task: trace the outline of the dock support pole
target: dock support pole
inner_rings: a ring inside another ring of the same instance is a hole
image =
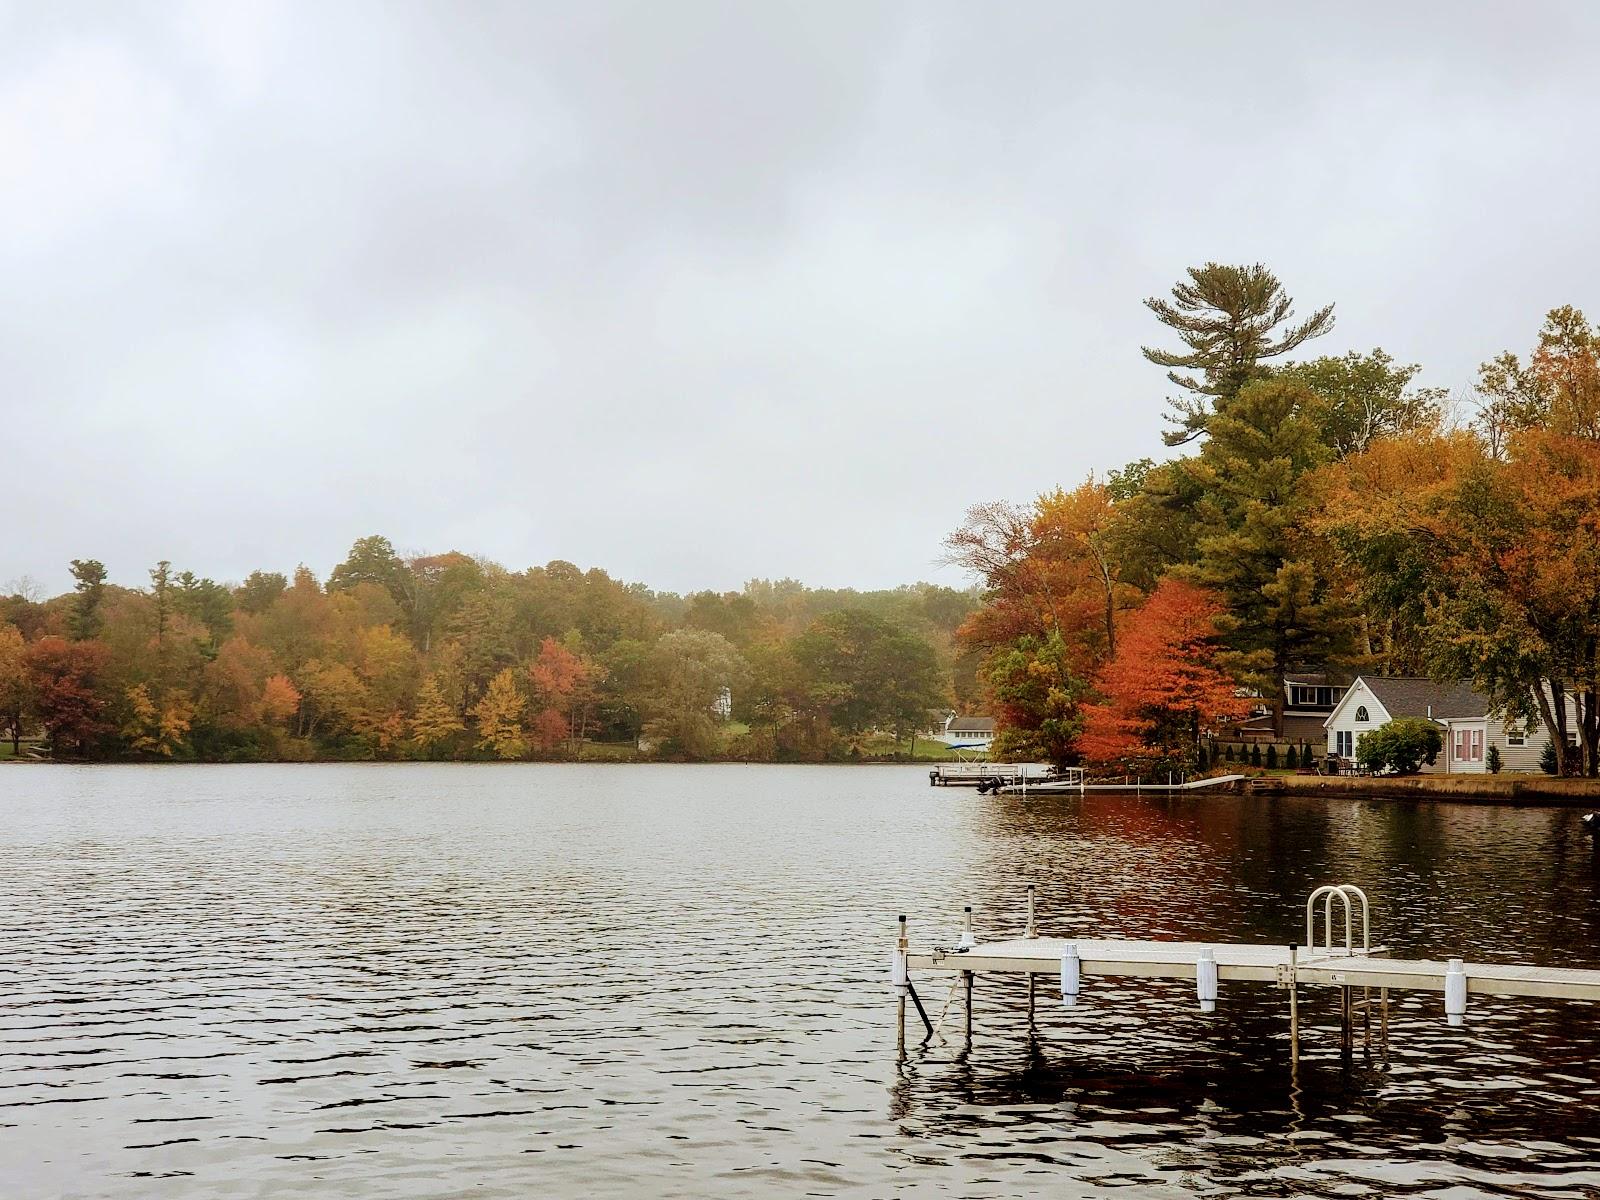
[[[1351,1054],[1353,1047],[1353,1028],[1351,987],[1341,985],[1340,992],[1341,1036],[1341,1051],[1346,1057]]]
[[[905,1052],[906,1004],[909,982],[906,966],[909,947],[907,932],[907,916],[901,913],[898,918],[898,926],[896,950],[895,980],[897,995],[897,1050],[902,1057]]]
[[[1028,974],[1028,1009],[1027,1007],[1028,1021],[1030,1027],[1034,1024],[1035,1016],[1035,975],[1030,971]]]
[[[1037,932],[1035,908],[1035,885],[1029,884],[1027,888],[1027,923],[1025,936],[1031,940],[1038,936]]]
[[[1292,943],[1289,947],[1289,963],[1288,978],[1291,1044],[1291,1063],[1297,1066],[1299,1059],[1299,1029],[1297,995],[1297,945]]]
[[[973,997],[974,971],[963,971],[963,977],[965,996],[965,1035],[969,1048],[972,1040]]]

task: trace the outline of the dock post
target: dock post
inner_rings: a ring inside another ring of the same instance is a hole
[[[1037,931],[1035,909],[1035,885],[1030,883],[1027,887],[1027,922],[1025,936],[1030,940],[1038,937]]]
[[[1289,967],[1288,974],[1291,1050],[1291,1063],[1297,1066],[1299,1059],[1299,1030],[1297,996],[1297,944],[1291,943],[1289,947]]]
[[[901,913],[898,918],[897,943],[894,964],[894,981],[897,993],[897,1050],[902,1057],[905,1052],[906,1002],[909,985],[907,962],[909,946],[907,934],[907,916]]]
[[[1347,986],[1340,986],[1341,1053],[1347,1057],[1351,1054],[1353,1047],[1353,1030],[1351,989]]]
[[[974,971],[963,971],[963,976],[965,995],[965,1037],[970,1049],[972,1037]]]
[[[1028,974],[1028,1020],[1030,1027],[1034,1024],[1035,1016],[1035,975],[1031,970]]]
[[[964,906],[963,927],[958,946],[963,949],[970,949],[976,945],[975,935],[973,927],[972,905]]]

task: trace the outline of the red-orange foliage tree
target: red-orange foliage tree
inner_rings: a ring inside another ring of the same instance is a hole
[[[71,642],[56,636],[46,636],[30,645],[24,654],[35,711],[56,755],[70,752],[82,754],[110,727],[103,718],[106,704],[98,689],[111,654],[104,644],[92,641]]]
[[[1096,683],[1106,702],[1085,710],[1085,727],[1077,745],[1087,760],[1098,763],[1122,762],[1184,766],[1194,764],[1202,733],[1219,723],[1241,719],[1249,712],[1249,701],[1238,697],[1236,683],[1216,666],[1219,617],[1226,611],[1217,594],[1170,576],[1161,582],[1141,608],[1129,615],[1119,635],[1116,653],[1101,671]]]
[[[542,706],[531,724],[535,742],[542,751],[549,753],[571,736],[582,710],[591,698],[594,666],[582,656],[573,652],[552,636],[542,640],[539,654],[528,670],[537,702]]]

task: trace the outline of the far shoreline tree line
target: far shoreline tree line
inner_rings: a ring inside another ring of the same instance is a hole
[[[1218,737],[1264,705],[1280,735],[1285,676],[1302,670],[1469,679],[1501,714],[1552,731],[1554,772],[1600,775],[1600,334],[1575,307],[1551,309],[1527,356],[1504,351],[1483,364],[1471,404],[1459,407],[1382,349],[1311,358],[1293,356],[1334,327],[1331,303],[1298,320],[1289,293],[1266,267],[1207,264],[1146,305],[1177,348],[1143,348],[1176,390],[1165,441],[1176,457],[1140,460],[1023,504],[979,503],[946,541],[947,556],[980,581],[970,592],[924,584],[865,594],[754,580],[741,592],[674,596],[560,562],[516,572],[462,553],[400,556],[385,537],[363,537],[327,579],[259,571],[232,587],[157,563],[144,587],[113,586],[96,560],[74,560],[75,590],[49,600],[19,594],[0,601],[0,730],[43,729],[56,757],[97,759],[568,758],[591,746],[631,744],[662,758],[821,762],[900,745],[947,710],[990,711],[999,725],[995,756],[1144,774],[1212,768]],[[1367,748],[1374,765],[1409,771],[1439,752],[1425,730],[1395,727]]]

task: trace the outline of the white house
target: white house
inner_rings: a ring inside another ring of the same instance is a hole
[[[1541,771],[1540,760],[1551,734],[1541,725],[1530,730],[1520,722],[1490,715],[1488,701],[1467,680],[1442,683],[1420,678],[1358,676],[1325,721],[1329,753],[1350,760],[1364,735],[1395,718],[1421,718],[1434,721],[1441,729],[1445,746],[1434,766],[1422,766],[1423,773],[1486,773],[1489,747],[1498,748],[1503,771],[1530,773]]]
[[[968,749],[986,753],[991,747],[995,737],[995,721],[990,717],[967,717],[950,714],[946,720],[939,738],[948,746],[955,749]]]

